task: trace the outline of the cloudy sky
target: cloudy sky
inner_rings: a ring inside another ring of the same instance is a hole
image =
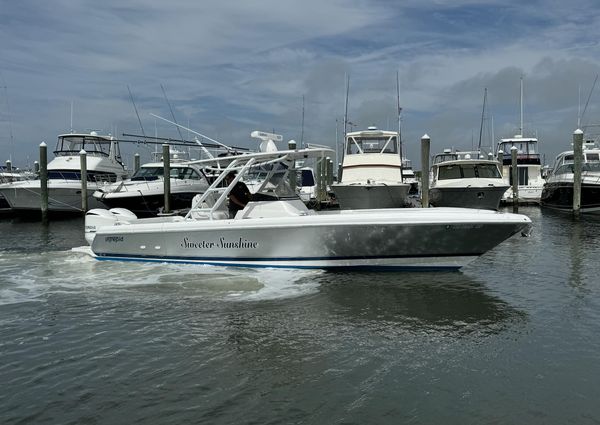
[[[600,86],[591,91],[600,69],[600,6],[596,0],[528,0],[393,0],[255,0],[251,1],[173,0],[168,2],[155,0],[0,0],[0,161],[12,158],[15,165],[27,165],[37,159],[39,142],[46,141],[53,149],[57,134],[71,131],[71,108],[73,104],[73,130],[118,134],[142,132],[127,87],[133,95],[145,132],[165,137],[178,137],[174,127],[153,117],[152,113],[172,120],[169,103],[178,122],[224,143],[254,148],[258,145],[248,137],[252,130],[274,131],[289,139],[333,146],[342,129],[345,93],[345,76],[349,76],[349,120],[360,129],[372,125],[385,129],[397,129],[396,75],[399,74],[403,137],[406,152],[419,169],[419,140],[424,133],[431,135],[433,152],[448,147],[470,149],[479,143],[484,88],[488,93],[482,145],[491,147],[493,139],[515,135],[519,127],[519,78],[524,77],[524,135],[536,135],[548,163],[559,152],[568,148],[580,111],[589,103],[581,119],[582,125],[600,124]],[[148,147],[130,146],[123,148],[125,155],[147,154]]]

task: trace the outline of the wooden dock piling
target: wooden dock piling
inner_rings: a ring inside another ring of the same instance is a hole
[[[134,156],[134,173],[136,173],[140,168],[140,155],[139,153],[135,153]]]
[[[574,165],[573,171],[574,175],[573,188],[573,214],[578,218],[580,214],[581,204],[582,169],[583,159],[583,130],[577,129],[573,134]]]
[[[170,194],[171,190],[170,181],[170,146],[167,144],[163,144],[163,155],[162,153],[163,160],[163,164],[164,172],[163,170],[164,192],[164,204],[163,213],[167,214],[171,212],[170,207]]]
[[[88,209],[88,200],[87,177],[87,152],[83,149],[79,153],[80,157],[81,179],[81,206],[84,216]]]
[[[517,160],[518,148],[515,146],[511,146],[511,175],[512,181],[513,203],[513,212],[518,213],[518,200],[519,196],[518,187],[518,171]]]
[[[421,139],[421,200],[422,208],[429,208],[429,173],[430,143],[431,141],[429,136],[426,133]]]
[[[46,222],[48,218],[48,203],[49,199],[48,188],[47,158],[47,146],[43,141],[38,148],[40,148],[39,152],[40,158],[39,164],[40,176],[40,191],[41,213],[42,221]]]

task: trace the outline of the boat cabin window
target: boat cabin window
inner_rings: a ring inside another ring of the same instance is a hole
[[[458,158],[456,154],[452,153],[445,153],[443,154],[439,154],[435,155],[433,162],[435,164],[441,163],[441,162],[457,160]]]
[[[300,186],[306,187],[310,187],[315,186],[315,182],[313,173],[309,170],[299,170],[297,181],[298,181]]]
[[[374,153],[398,153],[397,144],[395,135],[390,137],[371,137],[367,138],[355,137],[349,137],[347,143],[347,154]]]
[[[134,174],[131,178],[132,181],[149,181],[156,180],[163,175],[164,170],[163,167],[142,167],[136,172]]]
[[[48,179],[57,180],[81,180],[81,172],[76,170],[48,170]],[[87,172],[87,182],[117,182],[117,175],[113,173],[101,172],[89,170]]]
[[[586,161],[589,162],[599,162],[600,160],[600,154],[596,153],[588,153],[584,156],[586,156]]]
[[[185,167],[176,167],[170,169],[170,177],[172,178],[184,180],[184,179],[199,180],[202,178],[197,172],[197,171],[191,168]]]

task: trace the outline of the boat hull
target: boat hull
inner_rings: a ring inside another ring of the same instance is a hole
[[[341,208],[353,210],[362,209],[395,208],[405,207],[407,203],[407,199],[410,187],[410,184],[336,184],[331,187]]]
[[[193,263],[229,266],[338,269],[457,270],[531,224],[526,216],[485,211],[439,208],[409,213],[412,209],[370,210],[329,212],[320,214],[272,219],[266,225],[264,219],[208,220],[200,221],[176,220],[158,223],[103,226],[98,228],[91,245],[94,255],[101,260],[116,260]]]
[[[498,210],[501,199],[507,188],[506,186],[486,186],[484,187],[439,187],[431,188],[429,192],[429,200],[431,205],[437,207],[457,207],[481,209]]]
[[[82,210],[81,182],[77,181],[72,182],[66,181],[59,182],[48,180],[48,210],[60,212],[77,212]],[[12,210],[19,211],[41,211],[40,181],[28,181],[20,183],[13,183],[0,188],[0,193],[5,199]],[[92,196],[94,191],[99,187],[95,184],[88,184],[88,194],[87,198],[88,208],[100,208],[104,206]]]
[[[548,182],[544,187],[541,198],[541,205],[545,207],[569,212],[573,212],[573,182],[561,181],[559,182]],[[593,184],[583,183],[581,187],[581,205],[580,212],[585,213],[589,213],[600,214],[600,184]]]

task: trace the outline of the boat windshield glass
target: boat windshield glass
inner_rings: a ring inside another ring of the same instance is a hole
[[[244,179],[245,182],[253,184],[258,183],[259,187],[256,193],[269,196],[270,197],[285,198],[290,197],[297,197],[297,195],[289,183],[287,176],[287,167],[281,163],[259,167],[257,167],[251,170]]]
[[[514,145],[518,150],[518,154],[529,154],[529,155],[537,153],[537,146],[536,148],[537,142],[534,140],[530,140],[526,141],[516,141],[504,142],[500,143],[499,148],[505,155],[510,155],[511,149]]]
[[[436,164],[447,161],[452,161],[458,159],[457,155],[453,153],[442,153],[444,154],[439,154],[435,155],[433,163]]]
[[[109,156],[111,144],[110,140],[96,136],[90,135],[67,135],[65,136],[60,136],[56,146],[55,155],[60,156],[67,156],[78,155],[81,150],[85,150],[87,155]]]
[[[155,167],[141,167],[131,178],[132,181],[151,181],[156,180],[164,175],[164,168],[159,166]],[[200,174],[194,169],[187,167],[170,167],[170,179],[185,179],[200,180],[201,178]]]
[[[299,181],[300,185],[301,186],[306,187],[310,187],[315,186],[315,183],[314,176],[311,170],[299,170],[298,173],[299,177],[297,180]]]
[[[363,138],[361,137],[352,136],[348,138],[347,147],[347,154],[374,153],[390,153],[394,154],[398,152],[396,140],[396,136],[388,136]]]
[[[456,165],[439,166],[438,180],[456,179],[465,178],[501,178],[498,168],[495,164],[462,164]]]

